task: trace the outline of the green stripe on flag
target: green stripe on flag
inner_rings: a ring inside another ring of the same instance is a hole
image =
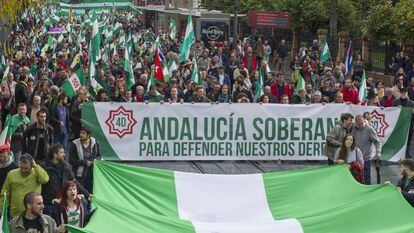
[[[387,160],[391,159],[394,155],[398,153],[406,144],[412,115],[412,108],[410,108],[402,107],[397,122],[394,129],[388,139],[384,144],[381,151],[382,159]]]
[[[91,127],[94,137],[98,138],[100,143],[100,149],[102,154],[106,154],[106,156],[104,156],[110,160],[119,160],[106,137],[99,123],[98,117],[97,117],[95,109],[94,103],[88,102],[82,106],[82,124]]]
[[[141,167],[137,167],[119,164],[95,162],[94,177],[100,177],[94,183],[94,197],[103,200],[108,200],[113,198],[117,200],[117,205],[124,206],[134,209],[148,210],[156,214],[179,218],[173,171],[152,169]],[[113,179],[117,179],[117,183],[113,183]],[[112,193],[109,199],[107,193]],[[130,181],[134,180],[133,185]],[[124,187],[130,187],[127,189]]]

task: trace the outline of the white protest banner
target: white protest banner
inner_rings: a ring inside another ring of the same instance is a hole
[[[398,161],[405,156],[406,142],[412,113],[411,108],[384,108],[340,104],[318,105],[292,105],[228,104],[213,105],[209,104],[109,103],[89,103],[84,105],[82,112],[82,119],[84,123],[92,128],[94,137],[100,142],[101,152],[105,160],[156,161],[181,160],[325,160],[324,151],[327,132],[332,129],[340,117],[341,113],[348,112],[355,116],[369,111],[373,118],[371,123],[379,135],[382,145],[382,156],[384,160]]]

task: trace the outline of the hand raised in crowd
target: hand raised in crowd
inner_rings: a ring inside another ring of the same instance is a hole
[[[57,228],[57,232],[60,233],[65,233],[65,226],[66,225],[62,224]]]

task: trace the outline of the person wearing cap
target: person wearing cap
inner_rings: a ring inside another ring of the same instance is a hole
[[[2,187],[5,181],[7,174],[12,170],[18,168],[18,167],[17,163],[14,162],[11,156],[10,148],[9,144],[6,143],[6,144],[0,146],[0,187]]]
[[[79,138],[72,141],[70,145],[69,156],[69,161],[72,166],[73,172],[76,178],[83,187],[90,192],[92,192],[93,184],[92,186],[93,174],[93,164],[95,159],[100,159],[101,155],[100,154],[99,143],[95,138],[91,136],[91,129],[83,125],[80,130]]]

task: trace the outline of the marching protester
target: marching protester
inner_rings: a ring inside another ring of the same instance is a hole
[[[2,187],[6,179],[8,173],[12,170],[18,168],[18,167],[17,163],[14,162],[11,155],[10,149],[8,144],[7,144],[0,146],[0,187]]]
[[[25,103],[20,103],[17,108],[18,112],[17,114],[12,116],[11,119],[9,127],[10,127],[10,131],[14,133],[12,134],[11,147],[11,151],[12,151],[16,161],[18,162],[22,153],[24,142],[23,134],[30,122],[30,120],[27,116],[27,107]]]
[[[55,144],[50,147],[48,154],[48,159],[41,164],[47,173],[49,177],[49,181],[42,185],[42,195],[44,199],[44,205],[45,207],[44,212],[49,215],[52,215],[53,211],[53,199],[55,199],[60,189],[65,182],[70,181],[74,181],[75,177],[71,167],[64,159],[65,154],[63,146],[59,144]],[[90,193],[83,188],[78,182],[77,185],[78,189],[89,199]]]
[[[414,207],[414,160],[412,159],[405,159],[400,162],[400,169],[402,177],[399,181],[397,185],[397,186],[403,195],[404,197],[410,205]]]
[[[326,140],[325,154],[328,158],[328,163],[329,165],[333,165],[335,160],[335,154],[338,149],[342,146],[343,138],[344,138],[346,134],[351,133],[350,128],[353,122],[354,117],[352,114],[348,113],[343,113],[340,117],[340,122],[333,128],[331,130],[327,135]]]
[[[90,192],[92,192],[93,186],[92,179],[93,181],[93,168],[94,160],[101,158],[99,144],[95,138],[91,136],[91,129],[88,127],[81,127],[80,130],[79,138],[72,141],[70,145],[69,157],[69,161],[72,166],[74,174],[76,178],[83,187]]]
[[[381,142],[374,128],[369,125],[364,118],[363,115],[357,115],[355,119],[355,125],[352,129],[352,134],[354,135],[356,142],[356,146],[362,151],[364,162],[364,178],[366,184],[371,184],[371,158],[373,144],[375,147],[375,155],[376,159],[381,159]]]
[[[23,154],[20,159],[20,163],[19,168],[12,170],[7,174],[6,179],[1,189],[1,193],[6,193],[7,197],[8,205],[10,209],[10,213],[11,217],[15,217],[24,211],[25,207],[23,204],[23,200],[25,195],[30,192],[36,192],[41,193],[42,184],[49,182],[49,177],[45,170],[38,164],[35,161],[31,155],[27,154]],[[0,198],[3,201],[3,194]],[[3,205],[1,200],[0,205]]]
[[[53,217],[57,224],[58,225],[65,224],[73,226],[82,228],[86,225],[90,217],[87,205],[87,201],[83,196],[78,194],[78,185],[73,181],[66,181],[61,187],[57,196],[56,202],[54,206]]]
[[[364,176],[364,164],[363,155],[360,149],[356,146],[356,142],[354,137],[351,133],[344,136],[341,146],[335,153],[334,162],[341,164],[346,163],[355,179],[359,182],[363,184],[365,183]]]
[[[36,232],[65,233],[64,225],[56,226],[56,222],[49,216],[42,213],[44,208],[43,203],[43,199],[41,194],[37,192],[30,192],[24,195],[22,202],[24,205],[24,210],[16,217],[11,221],[10,226],[10,232],[13,233],[38,233]]]

